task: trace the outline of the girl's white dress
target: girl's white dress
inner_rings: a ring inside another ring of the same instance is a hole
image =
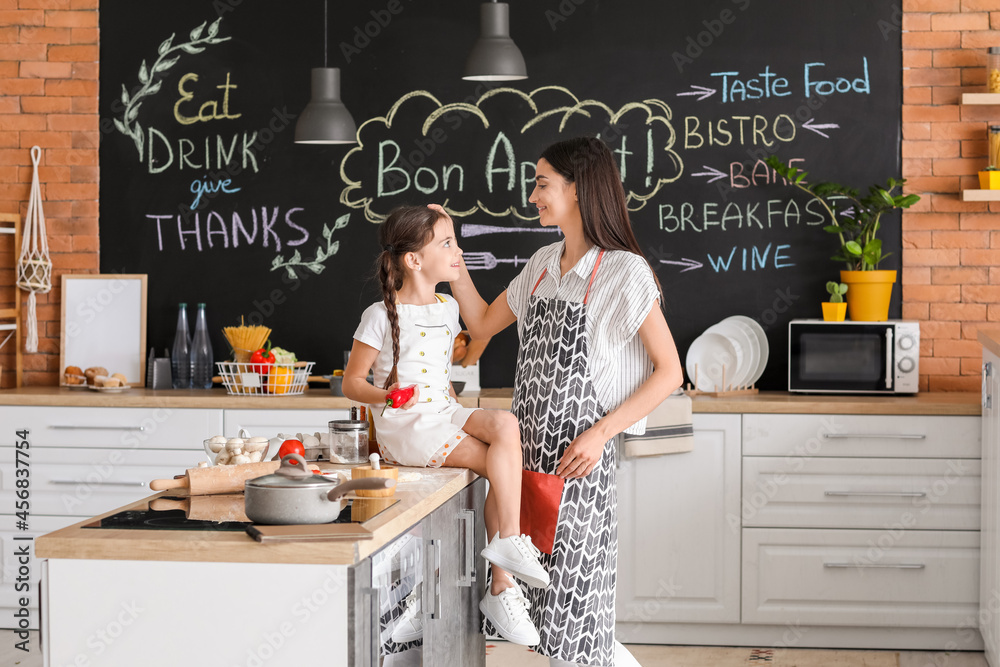
[[[382,415],[383,403],[369,406],[373,416],[377,441],[388,459],[407,466],[438,467],[466,435],[462,428],[475,409],[462,407],[449,393],[452,350],[456,334],[460,332],[458,302],[451,296],[438,294],[436,303],[428,305],[397,304],[400,332],[399,340],[400,354],[397,373],[401,387],[416,383],[419,389],[419,402],[408,410],[388,407]],[[374,385],[379,388],[383,387],[392,367],[392,334],[384,302],[377,302],[365,310],[354,338],[380,351],[373,367]]]

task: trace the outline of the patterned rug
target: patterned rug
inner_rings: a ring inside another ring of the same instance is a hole
[[[642,667],[863,667],[899,667],[898,653],[893,651],[869,651],[822,649],[775,649],[643,645],[629,645],[629,649]],[[529,648],[500,641],[487,641],[487,667],[548,667],[548,659],[536,654]]]

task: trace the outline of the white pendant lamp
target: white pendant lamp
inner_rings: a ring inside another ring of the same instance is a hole
[[[350,113],[340,98],[340,69],[327,67],[327,1],[324,5],[324,67],[311,69],[311,99],[298,118],[295,129],[295,143],[310,144],[341,144],[356,143],[356,125]]]
[[[481,34],[467,60],[463,80],[494,81],[522,80],[527,78],[525,61],[520,51],[511,38],[509,32],[509,4],[494,1],[480,5],[480,18]]]

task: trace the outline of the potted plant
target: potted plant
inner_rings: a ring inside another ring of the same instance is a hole
[[[848,284],[847,308],[853,321],[885,321],[888,317],[889,302],[896,275],[896,270],[878,270],[879,262],[892,253],[882,254],[882,242],[877,235],[880,228],[882,215],[891,210],[908,208],[918,202],[921,197],[913,194],[894,194],[906,181],[889,178],[886,187],[872,185],[867,195],[862,197],[854,188],[831,182],[808,183],[804,180],[807,173],[785,164],[776,156],[770,156],[765,162],[791,184],[820,202],[828,214],[831,223],[822,229],[838,236],[840,247],[832,259],[846,263],[846,269],[841,271],[841,282]]]
[[[822,303],[823,317],[825,321],[845,321],[847,305],[843,300],[843,296],[848,290],[848,285],[829,280],[826,284],[826,289],[830,296],[829,300]]]

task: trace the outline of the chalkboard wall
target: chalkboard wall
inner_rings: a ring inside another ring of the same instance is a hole
[[[438,201],[454,211],[460,242],[484,298],[497,296],[536,249],[559,239],[557,231],[541,229],[528,199],[536,158],[545,145],[567,137],[600,134],[617,154],[637,235],[665,290],[667,318],[682,355],[702,331],[728,315],[743,314],[762,323],[771,347],[771,360],[759,385],[767,390],[786,387],[787,320],[819,316],[826,281],[837,277],[833,242],[816,207],[772,175],[759,161],[773,153],[809,171],[813,179],[842,181],[862,189],[900,173],[901,60],[899,8],[890,1],[721,0],[695,3],[628,0],[546,0],[511,3],[511,31],[527,62],[528,80],[491,84],[461,80],[464,61],[478,35],[478,4],[458,0],[331,3],[325,50],[322,1],[178,0],[168,3],[102,0],[100,108],[102,117],[100,226],[102,272],[149,273],[148,342],[161,350],[172,342],[178,302],[207,303],[217,361],[229,353],[220,329],[241,320],[271,326],[273,342],[317,363],[316,373],[340,367],[362,309],[379,298],[372,270],[377,224],[394,205]],[[309,69],[325,63],[342,68],[343,98],[359,126],[356,146],[294,145],[294,119],[309,99]],[[513,327],[493,340],[482,359],[482,386],[512,386],[517,342]],[[886,268],[899,268],[899,216],[885,224]],[[900,316],[898,284],[889,316]]]

